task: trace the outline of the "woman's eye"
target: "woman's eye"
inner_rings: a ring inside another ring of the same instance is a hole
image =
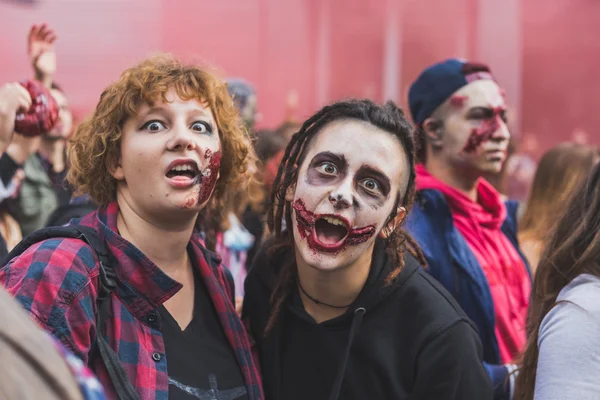
[[[381,190],[379,183],[373,179],[364,179],[362,183],[363,187],[372,192],[377,192]]]
[[[165,125],[162,122],[158,121],[150,121],[145,124],[142,127],[143,130],[147,130],[153,132],[157,132],[163,129],[166,129]]]
[[[197,121],[192,124],[190,128],[195,131],[202,133],[211,133],[212,131],[212,126],[206,122],[202,121]]]
[[[317,168],[318,171],[324,174],[329,175],[335,175],[338,171],[337,167],[333,164],[329,162],[325,162],[325,163],[320,164]]]

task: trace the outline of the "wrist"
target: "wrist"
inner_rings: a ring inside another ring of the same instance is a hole
[[[6,154],[10,156],[14,162],[20,165],[24,164],[27,159],[30,155],[29,153],[20,146],[16,145],[12,143],[7,147],[6,152]]]
[[[53,82],[53,78],[52,74],[48,74],[43,72],[36,68],[35,73],[35,80],[42,82],[43,85],[48,88],[51,88]]]

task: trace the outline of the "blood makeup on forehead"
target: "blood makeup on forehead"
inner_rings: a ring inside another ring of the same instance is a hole
[[[479,127],[473,128],[467,141],[463,149],[464,153],[472,153],[483,143],[489,140],[500,127],[501,125],[501,113],[505,111],[505,107],[495,107],[491,109],[493,113],[491,117],[484,119]]]
[[[450,105],[454,107],[459,109],[463,108],[468,98],[467,96],[459,95],[452,95],[450,99]]]

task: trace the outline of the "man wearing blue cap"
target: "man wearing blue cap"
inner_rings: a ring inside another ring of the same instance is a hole
[[[429,272],[449,290],[478,327],[488,371],[497,388],[497,399],[508,395],[512,385],[503,385],[512,368],[511,364],[523,348],[526,340],[525,322],[531,287],[529,268],[518,246],[516,235],[516,203],[504,203],[499,193],[483,178],[484,174],[499,173],[505,161],[510,135],[506,124],[507,120],[504,93],[496,82],[487,66],[456,59],[450,59],[426,68],[412,85],[409,92],[410,111],[419,129],[419,164],[417,172],[417,202],[409,219],[409,229],[422,248],[427,259]]]

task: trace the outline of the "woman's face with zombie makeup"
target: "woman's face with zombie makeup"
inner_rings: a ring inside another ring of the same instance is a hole
[[[166,102],[159,102],[153,105],[142,105],[135,116],[128,119],[124,124],[118,165],[112,169],[112,174],[118,181],[117,194],[137,213],[148,218],[167,218],[174,222],[180,214],[183,220],[190,221],[190,214],[198,213],[208,201],[218,179],[221,155],[220,151],[221,147],[217,125],[211,110],[207,105],[197,100],[182,100],[175,90],[171,89],[166,94]]]
[[[334,270],[352,265],[360,260],[370,261],[375,239],[389,221],[398,200],[402,201],[407,187],[410,172],[407,154],[398,139],[392,134],[363,121],[349,119],[332,122],[321,129],[310,142],[298,171],[297,183],[286,194],[286,200],[291,202],[293,227],[296,253],[305,264],[320,270]]]
[[[500,87],[492,80],[477,80],[463,87],[456,92],[442,105],[443,123],[439,135],[432,144],[436,150],[434,157],[442,156],[450,164],[467,168],[483,173],[497,173],[501,171],[503,164],[506,159],[510,135],[506,123],[506,109],[504,93]]]

